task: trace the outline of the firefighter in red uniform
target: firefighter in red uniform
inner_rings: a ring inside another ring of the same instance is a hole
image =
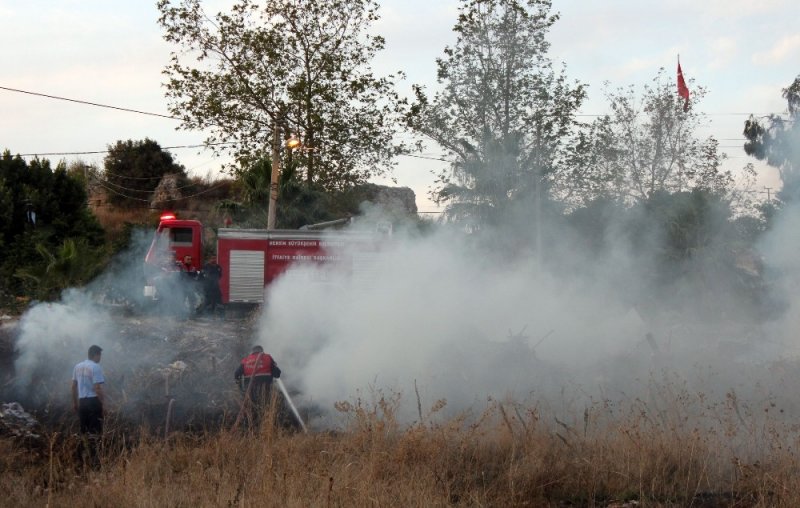
[[[254,402],[257,408],[265,406],[269,399],[268,399],[273,378],[280,378],[281,371],[274,360],[271,355],[267,354],[259,344],[252,348],[251,354],[242,359],[238,367],[235,372],[235,380],[240,387],[249,397],[250,401]]]

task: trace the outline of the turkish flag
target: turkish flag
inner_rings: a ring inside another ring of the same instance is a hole
[[[685,82],[680,64],[678,61],[677,74],[677,81],[678,95],[685,99],[684,106],[684,111],[688,111],[690,93],[688,88]]]

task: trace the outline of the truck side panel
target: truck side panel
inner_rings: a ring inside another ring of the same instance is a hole
[[[377,243],[374,235],[318,231],[221,229],[218,233],[218,260],[224,271],[220,283],[223,302],[263,303],[264,297],[263,288],[274,281],[296,263],[308,263],[334,265],[346,270],[352,270],[357,257],[360,265],[374,254]],[[356,253],[343,254],[344,246],[357,246]]]
[[[301,239],[291,238],[278,238],[269,238],[267,252],[267,259],[266,284],[271,283],[287,270],[293,263],[321,263],[327,258],[332,261],[333,256],[327,254],[320,238],[305,238]]]
[[[266,250],[267,242],[266,238],[243,238],[223,237],[221,234],[218,238],[218,262],[223,269],[220,285],[223,303],[235,302],[248,303],[263,303],[264,274],[266,270]]]

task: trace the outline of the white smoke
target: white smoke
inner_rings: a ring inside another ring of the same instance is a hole
[[[782,305],[781,314],[765,325],[766,334],[771,341],[779,344],[784,358],[800,358],[800,338],[798,334],[800,327],[800,255],[800,205],[796,204],[787,206],[780,211],[771,229],[762,240],[758,249],[764,254],[765,272],[769,286],[769,298]]]
[[[275,357],[287,375],[310,400],[324,408],[371,390],[402,392],[408,401],[403,417],[410,420],[416,412],[415,389],[419,391],[423,404],[431,404],[445,397],[451,411],[461,411],[490,396],[525,398],[529,393],[547,388],[555,390],[574,377],[574,372],[584,372],[581,382],[592,382],[590,371],[600,360],[624,353],[643,340],[646,330],[634,306],[621,303],[610,289],[613,281],[556,274],[539,264],[533,256],[513,256],[474,248],[468,235],[445,230],[429,237],[417,237],[401,234],[381,240],[378,252],[368,263],[362,256],[350,267],[295,268],[268,289],[266,311],[261,319],[261,342]],[[354,244],[344,258],[364,248]]]
[[[108,337],[113,335],[109,333],[109,320],[107,314],[93,306],[84,291],[68,290],[59,302],[38,304],[26,313],[20,320],[17,346],[21,354],[14,369],[18,372],[18,383],[36,390],[49,385],[51,380],[60,378],[62,383],[55,383],[55,386],[68,387],[73,365],[86,358],[89,347],[93,344],[105,343]]]
[[[69,406],[72,370],[75,364],[87,358],[89,346],[96,344],[104,350],[101,362],[108,377],[118,375],[124,370],[129,371],[142,361],[143,356],[134,352],[137,345],[131,342],[112,313],[120,311],[124,306],[139,303],[132,301],[142,294],[143,279],[142,266],[145,251],[152,237],[150,232],[138,231],[133,234],[130,247],[115,257],[106,271],[85,288],[71,288],[63,292],[58,302],[36,303],[21,317],[18,325],[16,347],[18,355],[14,363],[15,380],[13,396],[29,407],[55,406],[64,407]]]
[[[418,420],[417,391],[424,409],[444,397],[450,414],[481,406],[488,397],[520,400],[564,399],[566,389],[584,399],[633,398],[648,393],[650,379],[674,375],[692,393],[704,393],[724,399],[730,389],[753,407],[782,397],[785,407],[794,406],[786,396],[788,378],[772,376],[773,364],[796,359],[800,307],[794,298],[786,313],[775,312],[769,322],[754,318],[744,304],[725,294],[699,296],[697,280],[667,282],[676,285],[668,296],[643,292],[652,278],[644,255],[634,256],[627,243],[612,237],[603,255],[583,253],[566,231],[547,247],[558,260],[543,266],[531,252],[502,252],[479,246],[471,235],[442,228],[431,236],[400,234],[379,241],[380,247],[372,259],[357,258],[353,266],[296,267],[268,288],[259,339],[284,370],[286,381],[301,390],[304,403],[316,405],[329,414],[336,403],[375,393],[401,393],[401,418],[408,422]],[[781,284],[768,288],[763,300],[770,304],[800,293],[800,231],[796,227],[799,212],[789,210],[760,247],[767,262],[766,277],[779,270]],[[724,308],[732,307],[735,313],[704,317],[702,308]]]
[[[375,392],[402,393],[401,419],[408,422],[418,419],[417,392],[424,413],[440,399],[447,399],[446,415],[485,405],[486,398],[512,398],[519,401],[563,400],[567,389],[573,398],[637,397],[647,390],[648,379],[667,370],[687,382],[687,389],[722,396],[732,389],[755,407],[765,400],[787,399],[792,376],[775,377],[769,372],[776,362],[796,362],[798,355],[796,332],[800,323],[800,308],[795,297],[800,289],[798,209],[786,209],[759,247],[766,264],[764,280],[771,281],[762,299],[777,308],[766,321],[734,315],[706,319],[695,309],[711,305],[706,294],[701,302],[691,282],[681,282],[668,301],[661,295],[646,292],[651,276],[647,253],[633,252],[617,227],[609,227],[608,246],[602,253],[586,252],[568,231],[548,230],[548,264],[511,242],[486,245],[471,234],[439,226],[424,234],[401,230],[392,235],[354,243],[339,257],[354,260],[350,265],[296,266],[269,287],[256,341],[274,356],[284,372],[284,383],[300,391],[297,405],[319,407],[324,415],[331,413],[335,403]],[[47,390],[59,392],[45,395],[67,403],[71,367],[85,357],[89,344],[99,344],[107,353],[102,360],[109,371],[133,373],[137,362],[154,361],[119,330],[107,308],[94,304],[98,289],[67,291],[60,302],[34,306],[21,320],[16,367],[18,385],[30,396]],[[113,281],[131,293],[141,294],[141,263],[150,235],[143,235],[136,249],[91,288]],[[724,303],[731,295],[719,294],[713,298]],[[218,373],[225,381],[231,373]]]

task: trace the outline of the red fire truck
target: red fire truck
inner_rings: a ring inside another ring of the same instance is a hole
[[[220,284],[223,303],[264,303],[264,288],[296,263],[335,264],[346,270],[352,270],[362,265],[365,259],[374,255],[378,245],[376,233],[318,229],[282,230],[222,228],[217,231],[217,259],[222,269]],[[158,281],[165,273],[176,271],[174,267],[187,256],[191,256],[190,271],[201,271],[203,264],[203,225],[199,221],[178,219],[173,213],[163,214],[145,259],[145,297],[160,299]],[[392,233],[388,225],[380,228],[384,235]],[[341,223],[345,221],[333,221],[325,224]]]

